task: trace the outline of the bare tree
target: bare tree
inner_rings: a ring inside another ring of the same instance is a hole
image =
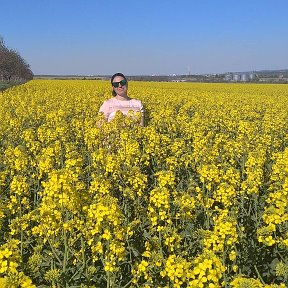
[[[29,64],[24,60],[16,50],[10,49],[6,47],[3,37],[0,36],[0,79],[10,82],[11,81],[25,81],[33,79],[33,73],[30,68]]]

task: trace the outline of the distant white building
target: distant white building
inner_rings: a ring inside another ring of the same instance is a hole
[[[245,82],[247,81],[247,74],[241,74],[240,77],[240,81]]]
[[[253,72],[246,72],[240,73],[242,72],[236,73],[232,73],[226,73],[224,77],[224,81],[242,82],[250,81],[255,79],[256,78],[256,74]]]
[[[233,74],[231,73],[227,73],[226,75],[225,73],[224,80],[227,81],[231,81],[233,78]]]
[[[238,74],[233,74],[233,81],[237,81],[236,82],[240,80],[240,75]]]
[[[254,73],[250,73],[249,76],[249,80],[254,80],[256,78],[256,74]]]

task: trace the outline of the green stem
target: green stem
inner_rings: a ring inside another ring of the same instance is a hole
[[[67,263],[68,256],[68,252],[67,237],[65,229],[64,232],[64,252],[63,267],[63,273],[67,272],[66,271]]]
[[[20,239],[21,239],[20,246],[20,253],[22,257],[23,255],[23,231],[21,223],[20,226],[21,224],[20,228],[21,226]],[[21,220],[22,216],[22,211],[21,198],[20,201],[20,213],[19,217]]]
[[[227,254],[226,255],[226,250],[225,248],[222,256],[222,261],[224,266],[226,267],[226,260],[225,262]],[[226,288],[227,286],[227,282],[228,284],[227,278],[226,271],[224,271],[224,275],[223,275],[225,286]]]
[[[159,244],[160,248],[161,258],[164,259],[164,256],[162,246],[162,235],[160,230],[159,232],[159,236],[160,244],[159,242],[160,246]]]
[[[132,278],[127,284],[122,287],[123,288],[130,287],[130,285],[132,281]]]
[[[254,265],[254,267],[258,277],[263,285],[265,285],[265,283],[262,278],[258,270],[256,265]]]
[[[110,271],[107,271],[107,288],[110,288]]]
[[[83,271],[85,271],[85,275],[86,279],[88,277],[87,273],[87,269],[85,269],[86,267],[86,262],[84,242],[82,235],[81,236],[81,243],[82,259],[83,262],[82,267]]]
[[[63,265],[62,261],[61,261],[56,253],[56,252],[52,244],[51,243],[51,242],[48,238],[48,242],[52,252],[54,256],[62,267]]]

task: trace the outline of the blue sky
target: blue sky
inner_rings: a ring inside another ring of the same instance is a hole
[[[130,75],[196,74],[247,71],[269,69],[288,69],[288,19],[287,15],[288,7],[287,0],[177,0],[147,0],[143,1],[131,0],[126,1],[102,0],[0,0],[0,34],[8,47],[17,50],[30,66],[34,74],[52,74],[109,75],[120,72]]]

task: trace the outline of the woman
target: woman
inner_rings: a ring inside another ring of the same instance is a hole
[[[112,93],[114,97],[107,100],[101,105],[99,112],[103,113],[106,120],[109,122],[114,118],[117,111],[121,111],[125,115],[127,115],[129,111],[137,112],[141,112],[141,118],[140,125],[144,127],[144,108],[141,101],[131,98],[127,95],[128,87],[128,82],[126,77],[121,73],[116,73],[111,77]]]

